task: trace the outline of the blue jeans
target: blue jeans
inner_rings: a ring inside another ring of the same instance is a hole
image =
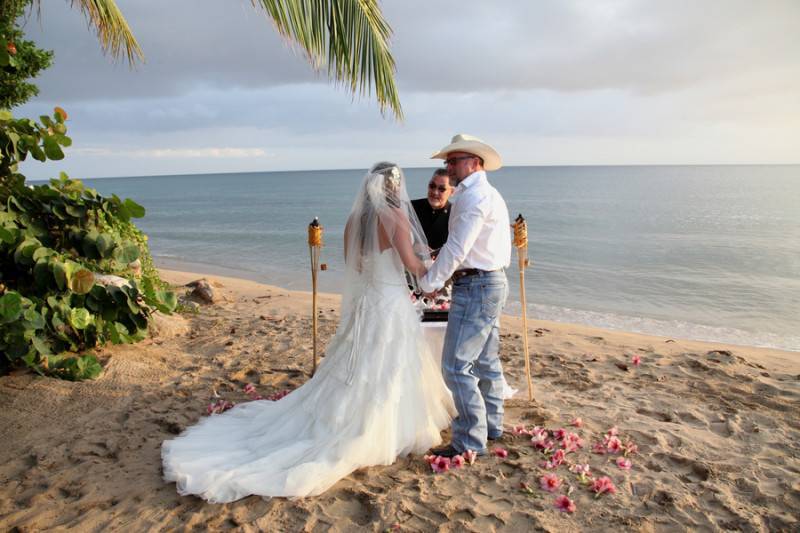
[[[451,305],[442,356],[442,370],[444,379],[453,395],[458,415],[452,423],[452,446],[459,451],[473,450],[485,454],[487,437],[499,437],[503,430],[502,367],[498,356],[499,342],[499,318],[508,293],[508,284],[504,271],[494,271],[467,276],[454,281]]]

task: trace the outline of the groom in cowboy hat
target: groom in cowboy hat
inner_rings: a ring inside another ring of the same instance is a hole
[[[498,170],[502,165],[501,158],[494,148],[476,137],[460,134],[452,138],[452,142],[433,155],[432,159],[444,159],[449,176],[457,188],[451,199],[452,207],[449,222],[449,236],[432,267],[420,281],[421,288],[429,293],[441,288],[449,278],[453,279],[452,299],[442,355],[442,370],[444,378],[453,395],[458,415],[452,422],[452,444],[432,451],[437,455],[451,457],[470,449],[480,454],[487,454],[487,441],[499,438],[503,431],[502,367],[499,358],[499,318],[508,293],[508,285],[504,270],[510,264],[511,256],[510,222],[507,206],[500,194],[487,180],[486,171]]]

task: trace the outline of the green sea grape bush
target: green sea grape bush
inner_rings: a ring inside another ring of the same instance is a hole
[[[61,147],[70,145],[65,126],[66,113],[57,107],[53,117],[42,117],[40,122],[14,118],[8,111],[0,111],[0,266],[0,351],[6,356],[0,359],[0,367],[24,365],[38,372],[70,379],[84,379],[98,376],[102,369],[93,355],[73,355],[107,342],[118,344],[137,342],[146,336],[149,318],[154,310],[170,314],[177,306],[176,296],[159,277],[153,265],[145,236],[131,221],[144,216],[146,209],[129,199],[122,200],[115,195],[104,197],[63,173],[46,184],[31,186],[18,171],[18,164],[30,155],[38,160],[62,159]],[[109,279],[108,274],[124,279]]]

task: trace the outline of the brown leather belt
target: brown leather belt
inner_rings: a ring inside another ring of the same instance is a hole
[[[464,277],[476,275],[483,273],[495,272],[496,270],[489,271],[473,268],[465,269],[458,270],[454,272],[451,278],[454,282]]]

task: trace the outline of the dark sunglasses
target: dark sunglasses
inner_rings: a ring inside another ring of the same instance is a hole
[[[437,190],[441,193],[445,193],[448,189],[448,187],[446,186],[436,185],[436,184],[432,182],[428,184],[428,189],[431,190]]]
[[[445,160],[444,163],[446,165],[453,165],[457,163],[457,162],[461,160],[472,159],[477,158],[477,156],[469,155],[471,156],[464,156],[452,157]]]

